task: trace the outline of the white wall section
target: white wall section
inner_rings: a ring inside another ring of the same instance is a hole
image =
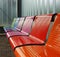
[[[17,3],[17,0],[0,0],[0,26],[3,26],[11,24],[12,21],[14,17],[17,17],[17,5],[16,7]]]
[[[22,16],[26,16],[39,15],[52,13],[57,13],[55,12],[59,13],[60,11],[60,0],[22,0]]]

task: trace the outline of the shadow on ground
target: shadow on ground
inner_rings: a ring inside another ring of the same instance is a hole
[[[10,45],[7,38],[5,37],[7,36],[0,36],[0,57],[15,57],[12,50],[11,49]]]

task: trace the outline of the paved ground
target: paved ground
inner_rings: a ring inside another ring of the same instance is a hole
[[[13,53],[13,51],[12,51],[7,38],[5,37],[7,36],[0,36],[0,57],[15,57]]]

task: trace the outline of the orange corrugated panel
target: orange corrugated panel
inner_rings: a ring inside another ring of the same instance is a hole
[[[58,14],[56,18],[53,26],[49,37],[47,43],[49,42],[52,43],[49,41],[51,38],[52,35],[52,40],[55,39],[55,35],[57,34],[57,30],[59,33],[58,29],[59,31],[60,21],[60,16]],[[54,36],[54,37],[53,38],[53,36]]]
[[[59,24],[60,24],[60,16],[58,15],[57,14],[55,21],[52,31],[53,31],[55,27]],[[56,21],[56,19],[57,19],[57,20]]]
[[[45,53],[44,48],[44,46],[25,46],[17,48],[16,48],[14,52],[16,56],[17,57],[46,57],[44,53]]]
[[[50,35],[49,40],[46,45],[46,50],[48,55],[47,56],[49,57],[50,54],[50,57],[52,56],[53,57],[53,56],[56,57],[60,57],[60,25],[59,23],[55,29],[57,29]]]
[[[60,57],[60,16],[58,15],[57,15],[54,25],[51,32],[47,42],[46,45],[46,47],[47,57]]]

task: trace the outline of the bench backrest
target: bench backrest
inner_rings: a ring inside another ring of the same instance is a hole
[[[32,25],[34,20],[34,16],[29,16],[31,17],[26,17],[26,18],[22,27],[22,32],[30,33],[31,31]]]
[[[50,57],[52,56],[53,57],[60,57],[60,16],[58,14],[57,16],[54,23],[51,31],[47,42],[46,45],[46,50],[48,55],[50,55]]]
[[[16,29],[20,31],[21,31],[23,25],[25,20],[25,17],[21,17],[17,25]]]
[[[12,23],[11,27],[16,28],[18,23],[20,19],[18,18],[14,18],[13,22]]]
[[[32,28],[31,35],[40,39],[44,41],[46,40],[46,37],[48,29],[50,24],[51,18],[51,16],[36,16],[36,17],[33,24]]]

